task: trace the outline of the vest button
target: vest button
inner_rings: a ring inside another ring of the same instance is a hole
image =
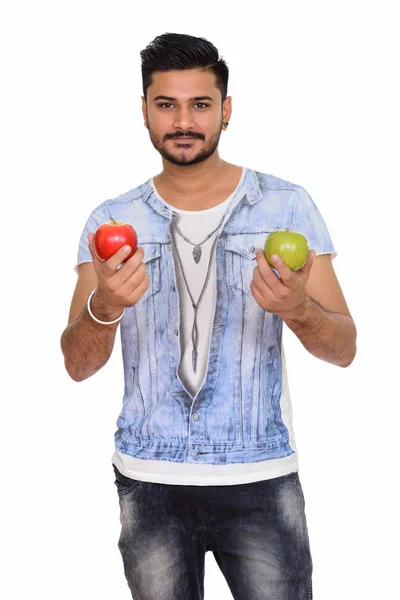
[[[192,418],[194,421],[198,421],[200,417],[198,413],[194,413],[192,416]]]
[[[196,457],[198,454],[196,451],[192,450],[190,452],[190,456],[192,457]]]

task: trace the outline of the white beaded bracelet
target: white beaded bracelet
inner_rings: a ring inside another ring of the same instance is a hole
[[[90,302],[92,297],[96,291],[96,287],[91,293],[88,298],[87,303],[87,307],[89,314],[93,320],[100,324],[105,325],[109,325],[114,324],[120,321],[123,317],[125,313],[126,309],[124,308],[122,313],[117,319],[108,322],[102,321],[96,318],[93,314],[90,307]]]

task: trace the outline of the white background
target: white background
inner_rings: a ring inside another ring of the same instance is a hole
[[[21,2],[4,3],[0,13],[1,75],[1,265],[2,279],[1,312],[2,361],[1,394],[1,597],[7,600],[30,598],[66,600],[130,598],[117,545],[119,533],[119,510],[111,463],[114,433],[124,391],[119,338],[109,363],[97,375],[79,384],[72,381],[64,369],[59,340],[66,323],[76,277],[74,270],[79,237],[90,212],[101,202],[135,187],[161,170],[161,160],[151,144],[141,116],[140,51],[157,35],[170,31],[207,37],[217,46],[231,69],[229,92],[234,98],[230,130],[223,134],[219,150],[224,159],[282,177],[306,187],[325,218],[338,253],[334,265],[358,329],[358,356],[350,368],[344,370],[311,357],[287,327],[284,335],[298,449],[314,563],[314,600],[364,600],[394,597],[398,588],[398,429],[399,408],[398,371],[399,307],[397,185],[399,164],[398,23],[392,2],[257,2],[151,2],[83,0]],[[205,600],[227,600],[232,597],[211,553],[206,554]]]

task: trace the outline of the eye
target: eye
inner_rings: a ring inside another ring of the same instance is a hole
[[[201,108],[205,108],[209,107],[209,104],[203,103],[204,102],[199,102],[194,106]]]
[[[163,108],[168,108],[173,106],[172,104],[168,102],[163,102],[165,103],[158,104],[158,107]]]

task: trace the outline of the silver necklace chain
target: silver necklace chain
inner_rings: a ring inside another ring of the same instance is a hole
[[[182,274],[186,288],[191,300],[194,313],[194,318],[192,330],[192,344],[193,348],[192,353],[192,367],[194,372],[196,372],[198,349],[198,336],[197,313],[199,306],[204,295],[207,284],[210,276],[212,259],[214,249],[218,236],[216,236],[212,246],[205,281],[197,301],[196,303],[189,288],[181,260],[174,237],[172,234],[172,240],[178,260]]]
[[[193,253],[193,258],[196,264],[198,264],[201,258],[202,253],[201,246],[204,243],[219,229],[222,224],[224,218],[224,214],[219,223],[215,229],[210,233],[206,237],[203,241],[197,244],[194,243],[185,236],[182,232],[179,227],[173,219],[171,222],[172,225],[179,235],[188,243],[194,246],[192,253]]]

